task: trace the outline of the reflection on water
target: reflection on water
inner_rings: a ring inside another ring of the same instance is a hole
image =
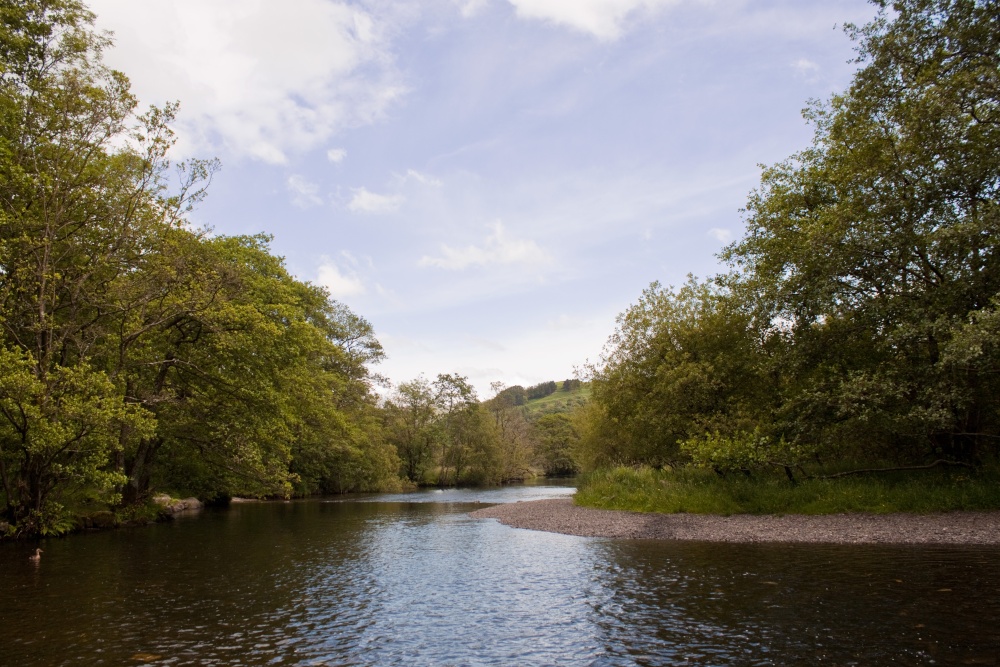
[[[627,658],[624,663],[653,664],[813,664],[858,665],[996,664],[1000,653],[1000,550],[993,548],[821,545],[718,545],[703,543],[605,542],[602,582],[613,591],[614,611],[596,621],[606,634],[605,646],[616,647]]]
[[[460,491],[368,497],[359,502],[310,501],[243,505],[160,526],[47,541],[39,567],[26,560],[34,545],[0,544],[0,665],[266,665],[374,665],[557,664],[581,665],[996,664],[1000,649],[1000,548],[743,545],[599,540],[517,530],[466,516],[476,503],[556,496],[572,489],[538,486],[480,492]]]
[[[480,489],[431,489],[413,493],[376,495],[364,499],[375,502],[468,503],[497,504],[563,497],[568,497],[575,493],[575,487],[566,485],[560,486],[535,482],[517,486]]]

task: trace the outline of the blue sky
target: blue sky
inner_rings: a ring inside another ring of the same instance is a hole
[[[654,280],[679,285],[689,272],[702,277],[721,270],[715,253],[742,233],[740,209],[759,178],[759,164],[772,164],[809,145],[811,130],[800,118],[806,102],[845,89],[855,69],[852,45],[840,28],[845,22],[866,23],[876,10],[863,0],[370,0],[91,0],[99,28],[114,31],[116,45],[104,58],[129,76],[143,105],[180,100],[175,157],[219,157],[224,165],[193,218],[221,235],[267,232],[297,278],[326,285],[334,296],[371,321],[389,356],[378,370],[396,383],[446,372],[467,375],[485,398],[493,380],[524,385],[572,376],[575,368],[598,357],[618,315]]]

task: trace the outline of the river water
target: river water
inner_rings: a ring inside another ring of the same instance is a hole
[[[803,545],[736,545],[581,538],[514,529],[466,515],[483,504],[553,497],[573,492],[569,487],[537,485],[498,490],[425,492],[360,498],[241,504],[154,526],[44,541],[40,564],[26,558],[36,545],[0,543],[0,665],[884,665],[1000,665],[1000,548]]]

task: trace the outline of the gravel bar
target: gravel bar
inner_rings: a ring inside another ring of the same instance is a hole
[[[581,536],[628,539],[682,540],[741,543],[772,542],[801,543],[886,544],[937,544],[1000,545],[1000,512],[960,512],[920,514],[752,515],[657,514],[597,509],[575,506],[572,499],[564,498],[502,504],[476,510],[469,515],[481,519],[495,519],[511,527]]]

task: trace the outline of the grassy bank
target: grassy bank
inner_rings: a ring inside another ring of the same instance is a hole
[[[618,468],[591,473],[582,480],[576,498],[576,504],[589,507],[647,512],[723,514],[824,514],[854,512],[888,513],[893,512],[924,513],[942,511],[1000,509],[1000,466],[980,470],[956,469],[916,471],[853,476],[829,480],[803,480],[793,486],[784,476],[759,475],[749,479],[741,476],[720,477],[711,471],[700,469],[661,471],[648,468]]]

